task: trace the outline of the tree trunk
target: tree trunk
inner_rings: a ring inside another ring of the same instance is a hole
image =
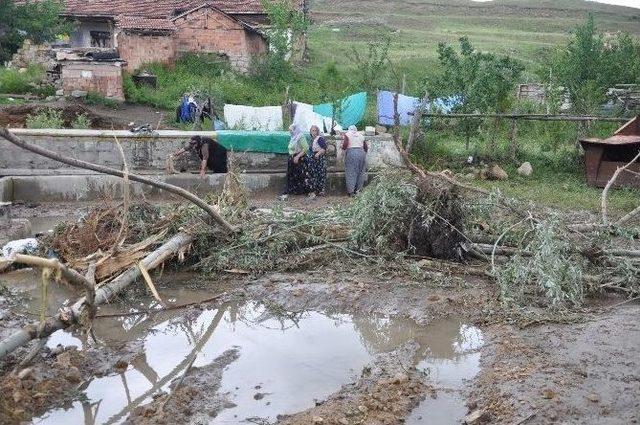
[[[6,338],[0,342],[0,360],[19,347],[36,338],[42,338],[50,335],[56,331],[77,323],[78,318],[82,316],[87,306],[84,296],[74,303],[70,310],[61,312],[53,318],[47,319],[43,325],[35,324],[29,325]],[[196,238],[192,235],[181,231],[156,250],[144,258],[141,262],[147,270],[154,269],[165,261],[190,245]],[[140,268],[136,264],[109,283],[96,290],[94,304],[98,305],[107,303],[117,294],[137,279],[141,274]]]

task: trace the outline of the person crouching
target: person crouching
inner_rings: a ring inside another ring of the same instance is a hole
[[[199,173],[201,177],[204,177],[208,169],[214,173],[227,173],[227,149],[215,140],[207,137],[193,136],[183,147],[172,155],[172,159],[177,158],[186,153],[195,152],[200,160],[200,168]]]

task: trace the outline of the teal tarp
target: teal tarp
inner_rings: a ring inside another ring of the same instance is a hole
[[[221,130],[216,132],[218,142],[228,149],[238,152],[252,152],[271,153],[288,154],[288,145],[290,138],[289,132],[283,131],[266,132],[252,131]]]
[[[358,125],[362,120],[365,113],[367,101],[367,92],[362,92],[346,97],[342,102],[339,113],[337,114],[336,121],[339,122],[342,127],[346,128],[351,125]],[[333,106],[330,104],[313,105],[313,111],[325,117],[333,117]]]

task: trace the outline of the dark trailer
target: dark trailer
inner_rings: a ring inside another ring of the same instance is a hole
[[[640,150],[640,116],[637,116],[615,132],[613,136],[606,139],[598,139],[594,138],[579,140],[585,152],[586,173],[588,184],[604,188],[618,167],[624,166],[634,159]],[[635,162],[625,172],[621,173],[616,182],[616,186],[622,186],[640,188],[640,162]]]

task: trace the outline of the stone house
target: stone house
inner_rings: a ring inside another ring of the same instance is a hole
[[[260,0],[182,0],[67,0],[63,15],[77,24],[70,40],[72,48],[116,49],[127,70],[134,71],[144,63],[155,62],[172,63],[180,53],[187,52],[217,54],[228,60],[232,68],[245,73],[253,56],[265,53],[269,46],[262,31],[269,23]]]

